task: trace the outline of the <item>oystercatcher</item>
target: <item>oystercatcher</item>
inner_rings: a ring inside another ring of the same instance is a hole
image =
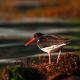
[[[27,46],[31,43],[36,42],[38,47],[43,51],[48,53],[49,57],[49,64],[53,63],[52,62],[52,58],[51,53],[59,49],[59,51],[57,59],[57,63],[59,63],[60,59],[60,56],[63,46],[67,45],[70,41],[69,39],[66,39],[58,35],[50,34],[36,33],[35,33],[33,38],[28,42],[24,45]]]

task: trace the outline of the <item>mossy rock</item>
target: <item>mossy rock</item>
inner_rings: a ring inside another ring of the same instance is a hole
[[[10,80],[39,80],[43,79],[44,75],[38,71],[38,70],[31,67],[27,67],[26,69],[26,67],[18,66],[17,65],[13,67],[8,67],[10,78]]]

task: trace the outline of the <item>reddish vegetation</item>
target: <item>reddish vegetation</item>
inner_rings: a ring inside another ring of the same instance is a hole
[[[16,0],[9,1],[11,0],[7,0],[3,3],[2,4],[1,6],[0,4],[1,8],[0,6],[0,11],[2,14],[1,18],[3,18],[9,21],[10,20],[14,19],[18,20],[24,17],[44,17],[59,18],[80,18],[80,7],[79,9],[80,4],[80,0],[67,0],[69,1],[65,0],[60,0],[58,1],[54,0],[56,1],[52,0],[46,0],[48,1],[42,0],[38,0],[40,1],[34,0],[40,4],[48,4],[48,6],[38,7],[37,7],[33,9],[28,9],[30,10],[25,9],[27,10],[23,13],[17,9],[16,10],[16,6],[22,3],[25,3],[25,1],[20,0],[14,1]],[[3,15],[4,13],[8,13],[10,15]]]
[[[29,78],[31,78],[28,80],[30,80],[34,79],[32,80],[37,80],[37,79],[37,77],[36,78],[36,79],[35,79],[34,75],[37,75],[39,77],[44,79],[38,79],[39,80],[62,80],[63,79],[64,80],[64,78],[69,78],[67,77],[71,78],[71,79],[68,80],[72,80],[72,79],[71,75],[72,76],[76,76],[74,75],[79,76],[80,76],[80,56],[76,55],[72,55],[67,53],[66,55],[61,56],[61,60],[59,64],[57,64],[53,63],[52,65],[48,65],[47,58],[45,58],[45,63],[40,64],[32,63],[31,66],[25,63],[25,65],[24,65],[21,63],[22,66],[26,66],[24,67],[30,69],[31,67],[32,72],[31,70],[28,74],[26,71],[23,73],[19,73],[21,76],[21,74],[25,74],[26,76],[26,80]],[[6,68],[4,68],[1,73],[2,77],[1,75],[1,78],[4,78],[0,80],[7,80],[6,77],[9,78],[10,77],[9,70]],[[30,75],[31,72],[35,73],[33,76],[31,73]],[[36,70],[39,72],[38,74],[36,71]],[[30,76],[32,77],[29,77]]]

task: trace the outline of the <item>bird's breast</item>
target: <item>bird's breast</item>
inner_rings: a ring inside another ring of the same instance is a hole
[[[48,53],[57,49],[61,47],[67,45],[65,43],[58,45],[54,45],[42,48],[39,46],[38,47],[43,51]]]

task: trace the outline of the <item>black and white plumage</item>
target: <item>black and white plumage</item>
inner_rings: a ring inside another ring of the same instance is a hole
[[[49,63],[50,65],[52,61],[51,60],[51,54],[54,50],[55,51],[59,49],[59,55],[58,53],[57,63],[59,63],[61,51],[62,47],[70,43],[70,40],[68,39],[66,39],[58,35],[50,34],[49,34],[35,33],[33,38],[28,42],[24,45],[27,46],[31,43],[35,41],[36,41],[38,47],[43,51],[48,53],[49,57]]]

